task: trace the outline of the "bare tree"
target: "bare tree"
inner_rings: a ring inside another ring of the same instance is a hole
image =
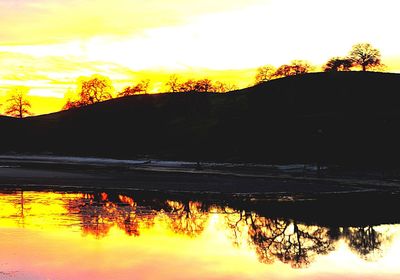
[[[376,67],[382,66],[381,57],[380,51],[372,46],[371,44],[367,43],[360,43],[353,45],[353,46],[349,54],[349,58],[352,60],[355,65],[360,66],[362,67],[362,71],[366,71],[369,69]]]
[[[98,76],[94,76],[87,80],[83,80],[81,84],[80,98],[83,103],[88,104],[92,104],[113,98],[111,93],[112,91],[111,81],[106,77]]]
[[[179,92],[180,85],[178,76],[174,74],[170,76],[169,79],[166,84],[167,90],[169,92],[176,93],[174,92]]]
[[[11,90],[11,95],[7,100],[8,105],[6,109],[5,114],[11,116],[21,118],[31,115],[33,115],[31,111],[30,112],[31,106],[31,105],[26,95],[27,95],[28,89],[24,87],[17,87]]]
[[[112,98],[112,93],[113,89],[112,84],[109,78],[104,76],[98,75],[94,75],[88,78],[86,77],[81,79],[79,83],[78,100],[68,100],[62,109],[69,109],[88,105],[107,100]]]

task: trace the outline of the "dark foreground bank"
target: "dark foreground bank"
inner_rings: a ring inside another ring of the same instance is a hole
[[[340,169],[333,166],[319,168],[313,165],[271,165],[204,163],[167,161],[147,160],[124,160],[43,156],[0,156],[0,185],[27,186],[32,185],[70,187],[86,187],[110,189],[124,189],[154,191],[200,193],[247,194],[280,194],[285,195],[308,194],[321,194],[379,192],[396,193],[400,191],[400,182],[397,176],[393,173],[369,170],[365,172]]]

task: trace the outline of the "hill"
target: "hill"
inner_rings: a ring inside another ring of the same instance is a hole
[[[1,138],[1,152],[50,153],[65,155],[111,156],[125,158],[146,156],[173,159],[267,162],[321,162],[365,164],[396,164],[400,155],[400,75],[389,73],[361,72],[339,72],[335,73],[313,73],[279,79],[245,89],[225,94],[183,93],[132,96],[115,99],[82,108],[18,120],[7,118],[0,119]]]

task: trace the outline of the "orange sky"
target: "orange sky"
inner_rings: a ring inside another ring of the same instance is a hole
[[[170,74],[176,73],[186,77],[200,78],[205,77],[237,84],[242,88],[252,83],[256,67],[266,64],[278,66],[294,59],[304,59],[317,66],[324,64],[330,57],[346,55],[354,43],[369,42],[381,51],[383,61],[391,72],[400,72],[400,40],[398,36],[398,14],[400,3],[396,0],[339,0],[331,1],[309,0],[202,0],[145,0],[99,0],[95,2],[84,0],[17,0],[19,1],[0,1],[0,104],[4,100],[4,96],[12,86],[29,86],[29,96],[49,96],[62,99],[67,91],[75,91],[77,77],[98,74],[110,77],[117,91],[144,78],[152,80],[151,91],[162,91],[161,87]],[[63,102],[53,98],[40,101],[36,98],[32,105],[36,114],[59,110]]]

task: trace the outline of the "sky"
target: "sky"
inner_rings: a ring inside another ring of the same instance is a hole
[[[162,86],[171,74],[177,74],[185,78],[208,78],[236,84],[242,88],[252,83],[257,67],[267,64],[278,66],[296,59],[306,60],[317,66],[322,66],[330,57],[346,55],[355,43],[368,42],[381,51],[383,61],[389,72],[400,72],[400,37],[398,36],[400,1],[396,0],[204,0],[112,0],[0,0],[0,103],[4,103],[7,94],[14,86],[26,86],[30,88],[29,95],[36,96],[32,109],[38,114],[59,110],[65,95],[76,90],[76,82],[79,77],[97,74],[108,76],[117,91],[143,79],[151,79],[151,91],[158,92],[163,90]]]

